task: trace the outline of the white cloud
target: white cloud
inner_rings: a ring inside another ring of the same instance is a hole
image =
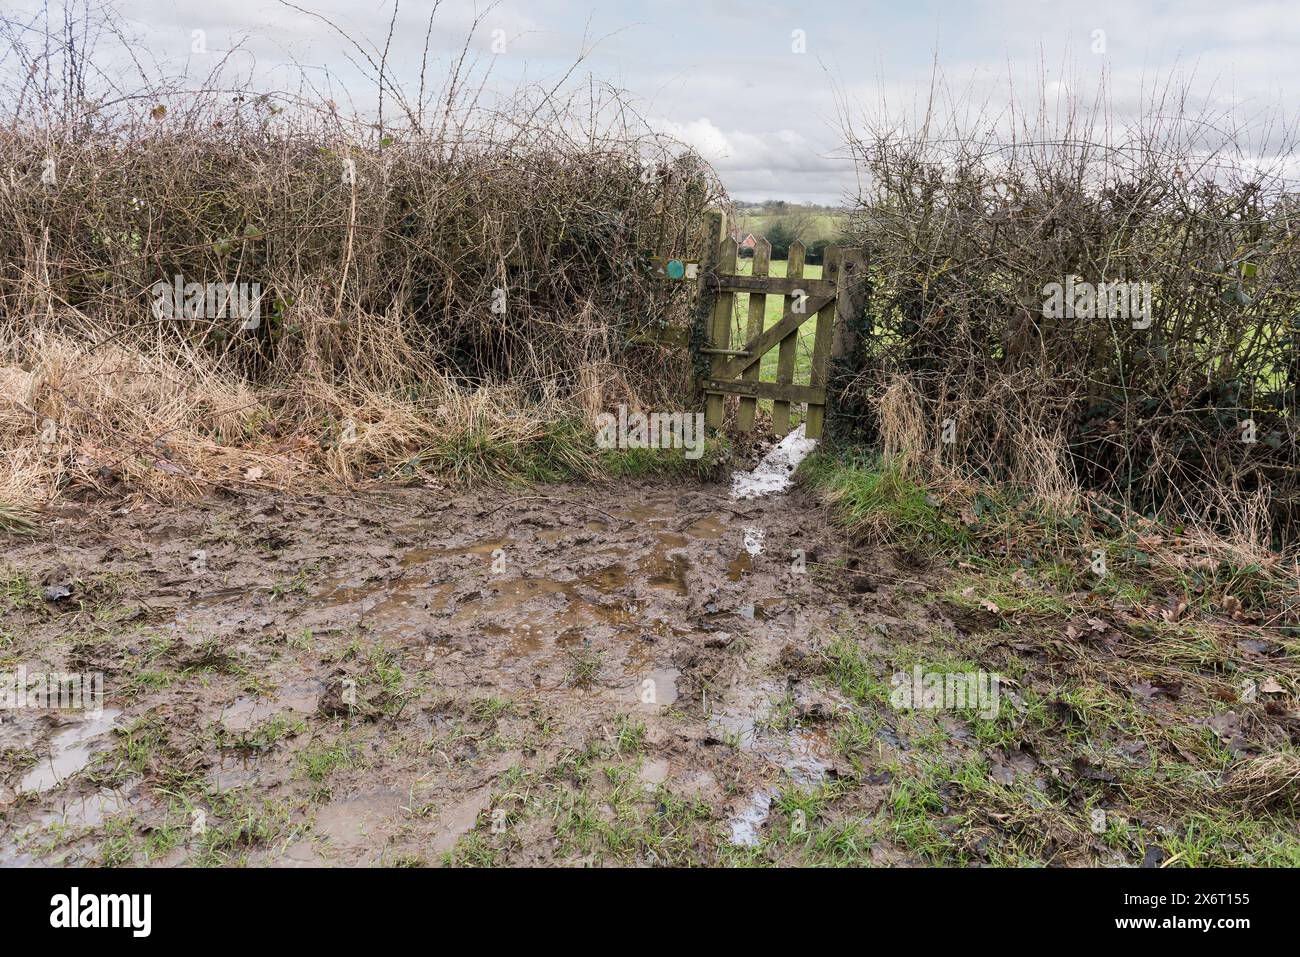
[[[834,156],[842,141],[835,110],[837,88],[873,111],[882,97],[895,110],[926,96],[934,58],[958,92],[966,87],[997,114],[1008,101],[1007,81],[1014,78],[1018,98],[1036,101],[1038,80],[1084,98],[1103,70],[1108,77],[1116,114],[1122,122],[1145,111],[1154,82],[1179,68],[1187,75],[1194,104],[1241,104],[1243,117],[1267,104],[1294,118],[1300,86],[1300,23],[1293,0],[1190,0],[1176,3],[1171,0],[986,0],[960,5],[930,0],[864,5],[858,0],[824,0],[815,6],[760,0],[657,0],[653,5],[621,0],[510,0],[492,8],[488,0],[442,0],[431,40],[430,86],[438,87],[476,15],[488,10],[470,54],[493,70],[488,89],[509,90],[519,83],[559,79],[588,41],[603,37],[574,80],[580,83],[588,71],[634,93],[644,114],[712,159],[733,194],[835,199],[852,180]],[[218,50],[243,40],[248,52],[239,63],[274,86],[293,82],[295,60],[310,67],[312,81],[354,91],[363,109],[374,92],[348,60],[349,44],[321,21],[270,0],[114,0],[139,40],[134,49],[145,63],[201,76],[206,64],[190,56],[190,30],[207,29],[209,46]],[[295,0],[299,6],[319,11],[371,50],[386,43],[393,0]],[[403,0],[392,41],[391,71],[409,91],[419,85],[419,61],[431,0]],[[5,0],[6,15],[35,13],[45,0]],[[789,41],[793,29],[806,31],[807,54],[794,54]],[[1090,51],[1094,30],[1106,31],[1105,54]],[[493,30],[503,30],[508,52],[492,54]]]
[[[841,201],[848,186],[851,169],[843,162],[824,155],[824,146],[815,142],[799,131],[787,128],[764,132],[733,129],[724,132],[707,117],[700,117],[683,123],[662,119],[651,122],[657,131],[693,148],[712,164],[736,199],[786,198],[831,203]]]

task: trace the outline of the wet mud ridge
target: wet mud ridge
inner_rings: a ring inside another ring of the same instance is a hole
[[[494,798],[529,778],[568,777],[573,801],[601,803],[582,788],[611,755],[635,777],[618,785],[652,796],[659,789],[687,804],[704,840],[754,842],[781,781],[817,782],[835,771],[822,723],[836,704],[799,678],[798,661],[850,606],[837,598],[837,534],[801,492],[736,502],[723,487],[687,486],[628,489],[561,488],[545,494],[487,494],[439,501],[424,493],[398,493],[373,502],[262,499],[65,518],[55,545],[21,545],[11,557],[36,577],[68,581],[71,595],[33,609],[22,629],[28,669],[105,674],[105,710],[98,719],[18,713],[0,728],[5,757],[26,766],[6,776],[3,853],[7,862],[99,859],[105,820],[127,819],[126,846],[159,827],[185,832],[158,860],[177,863],[206,847],[232,801],[270,832],[235,835],[218,853],[246,855],[251,863],[376,863],[407,858],[435,863],[468,832],[515,837],[519,853],[544,858],[582,856],[581,841],[564,851],[550,820],[532,821],[529,807],[493,812]]]

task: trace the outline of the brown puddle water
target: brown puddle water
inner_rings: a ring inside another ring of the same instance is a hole
[[[721,517],[705,516],[690,523],[686,532],[652,531],[677,517],[669,508],[676,497],[659,496],[619,513],[648,528],[654,537],[648,550],[596,541],[581,550],[581,561],[573,568],[564,567],[564,553],[547,562],[529,554],[527,542],[495,537],[457,547],[412,549],[399,556],[398,569],[379,573],[379,580],[358,582],[345,574],[326,581],[318,601],[336,620],[354,617],[376,635],[410,640],[419,632],[436,635],[423,657],[427,663],[437,656],[436,644],[460,644],[487,651],[501,670],[549,672],[562,667],[579,644],[597,642],[605,652],[618,650],[609,666],[623,666],[622,676],[606,671],[603,678],[622,684],[655,666],[654,642],[691,630],[682,622],[681,600],[690,597],[688,549],[719,540],[727,527]],[[536,529],[536,542],[558,543],[577,534],[598,536],[608,528],[605,522],[588,521],[578,529]],[[445,562],[467,554],[493,557],[479,565],[444,567]],[[642,594],[638,582],[653,590]]]
[[[105,747],[101,739],[111,731],[120,710],[106,708],[99,716],[87,715],[56,733],[50,741],[48,753],[21,780],[15,789],[18,794],[42,792],[55,787],[85,768],[90,762],[95,752]]]
[[[323,681],[310,680],[292,683],[281,688],[271,697],[244,696],[222,712],[221,721],[227,730],[235,733],[248,731],[278,715],[288,712],[300,715],[309,715],[315,712],[326,686]]]

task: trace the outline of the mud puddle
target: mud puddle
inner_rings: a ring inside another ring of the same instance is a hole
[[[96,750],[102,749],[105,736],[111,731],[120,713],[118,709],[105,709],[101,714],[76,718],[52,736],[47,745],[48,750],[32,769],[20,779],[15,789],[18,795],[40,793],[55,787],[78,773],[89,764]]]

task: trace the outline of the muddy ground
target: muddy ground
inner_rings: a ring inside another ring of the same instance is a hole
[[[7,542],[0,566],[0,667],[104,674],[107,694],[100,718],[19,709],[0,721],[0,863],[19,864],[260,865],[939,863],[1150,864],[1183,854],[1189,809],[1139,801],[1129,779],[1190,745],[1144,734],[1141,723],[1186,725],[1191,739],[1246,756],[1289,745],[1293,717],[1247,718],[1244,710],[1155,683],[1112,681],[1090,705],[1069,695],[1071,611],[1024,621],[982,609],[957,573],[852,544],[820,503],[802,490],[735,502],[726,486],[688,483],[489,491],[393,490],[362,497],[240,495],[175,506],[63,506],[45,540]],[[1007,675],[1005,713],[991,722],[969,713],[902,713],[886,701],[888,675],[915,665],[988,668]],[[1271,817],[1258,839],[1291,854],[1295,823]],[[1090,654],[1107,655],[1104,631],[1077,618]],[[1258,854],[1244,837],[1222,854]],[[1109,697],[1133,712],[1111,716]]]

